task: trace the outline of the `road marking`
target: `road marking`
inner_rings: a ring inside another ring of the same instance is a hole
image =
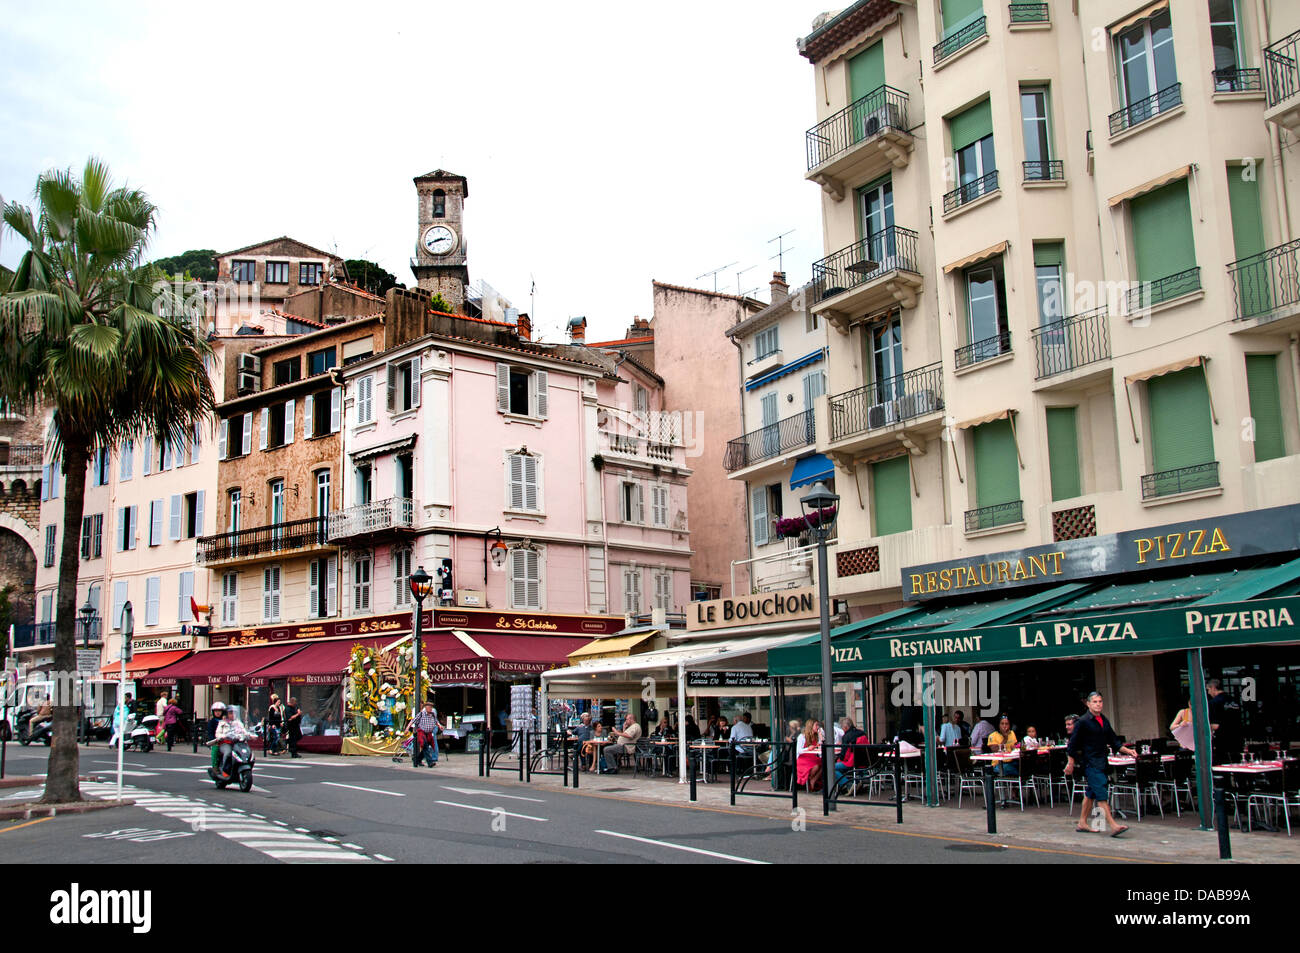
[[[148,767],[147,764],[124,761],[122,765],[133,767]],[[115,760],[111,761],[99,760],[95,760],[94,764],[109,765],[116,767],[117,763]]]
[[[740,863],[756,865],[766,865],[770,862],[742,857],[673,843],[611,831],[597,829],[595,833],[639,842],[702,855],[728,860]]]
[[[266,774],[263,772],[258,772],[257,775],[259,777],[285,781],[291,781],[295,780],[294,778],[285,776],[279,776]]]
[[[544,799],[529,797],[508,795],[486,790],[479,790],[448,786],[444,785],[443,789],[467,795],[478,795],[539,803],[546,803]]]
[[[51,820],[53,816],[44,817],[28,821],[23,823],[0,829],[0,834],[6,833],[29,826]]]
[[[437,800],[434,803],[503,816],[525,819],[542,822],[546,822],[550,819],[527,815],[519,814],[506,811],[500,808],[490,808],[464,804],[442,800]]]
[[[394,859],[386,855],[377,853],[373,855],[376,859],[386,862],[394,862]]]
[[[358,786],[328,781],[324,781],[320,784],[351,789],[366,792],[398,797],[404,797],[405,794]]]

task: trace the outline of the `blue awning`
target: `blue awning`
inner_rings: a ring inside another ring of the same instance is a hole
[[[750,391],[794,372],[804,367],[822,360],[825,355],[825,349],[819,349],[804,356],[775,369],[746,383],[745,390]]]
[[[796,460],[789,485],[792,490],[832,477],[834,473],[834,465],[825,454],[815,454]]]

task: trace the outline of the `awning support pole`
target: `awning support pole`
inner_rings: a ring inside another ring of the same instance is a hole
[[[1205,681],[1201,648],[1188,649],[1188,679],[1195,743],[1195,756],[1197,783],[1197,803],[1200,820],[1200,830],[1208,831],[1214,828],[1212,812],[1213,782],[1211,770],[1212,756],[1208,706],[1205,695]]]
[[[686,783],[687,754],[688,756],[686,733],[685,680],[684,665],[679,663],[677,677],[678,719],[679,753],[679,783]]]
[[[919,668],[920,673],[923,715],[924,753],[924,775],[927,807],[938,807],[937,776],[937,740],[934,721],[934,705],[935,693],[932,682],[936,674],[933,668]]]
[[[1209,386],[1208,376],[1207,361],[1206,357],[1202,355],[1200,360],[1200,364],[1205,382],[1206,387],[1207,399],[1211,412],[1213,422],[1216,426],[1219,422],[1213,399],[1212,392]]]
[[[954,427],[947,427],[944,434],[949,438],[948,442],[951,448],[954,461],[954,466],[960,483],[964,483],[964,478],[962,474],[956,448],[956,432]]]
[[[1015,411],[1008,410],[1007,416],[1017,454],[1017,458],[1020,469],[1025,468],[1021,451],[1019,446],[1015,423]]]
[[[1137,431],[1128,380],[1125,380],[1125,391],[1134,443],[1140,443]]]

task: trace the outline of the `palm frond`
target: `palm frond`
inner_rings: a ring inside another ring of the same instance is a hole
[[[37,190],[45,231],[55,243],[66,241],[72,230],[81,201],[80,194],[70,170],[51,170],[38,177]]]

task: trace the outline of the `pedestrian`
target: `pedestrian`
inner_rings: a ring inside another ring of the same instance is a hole
[[[1211,762],[1216,765],[1235,761],[1242,753],[1241,709],[1239,704],[1223,690],[1221,680],[1217,678],[1211,678],[1205,683],[1208,696],[1209,725],[1211,732]]]
[[[263,734],[265,751],[268,755],[280,753],[284,714],[283,705],[278,695],[273,693],[270,697],[270,702],[263,720],[264,729]]]
[[[162,715],[163,730],[166,736],[167,750],[171,751],[178,737],[183,716],[183,712],[173,699],[169,701]]]
[[[163,722],[166,710],[170,701],[169,697],[165,692],[160,695],[155,704],[155,715]]]
[[[289,752],[292,758],[300,758],[298,751],[298,742],[302,735],[301,726],[302,712],[295,697],[290,697],[284,711],[285,738]]]
[[[1112,837],[1117,837],[1129,830],[1128,826],[1118,824],[1111,811],[1108,799],[1107,759],[1110,751],[1136,757],[1133,750],[1121,744],[1110,722],[1103,714],[1103,696],[1095,690],[1087,698],[1087,713],[1077,720],[1068,747],[1068,758],[1064,773],[1072,777],[1077,763],[1082,765],[1086,784],[1081,814],[1075,830],[1082,833],[1092,833],[1088,823],[1094,803],[1100,808]]]
[[[437,766],[438,759],[437,735],[443,727],[439,720],[436,710],[432,701],[426,699],[422,710],[416,717],[414,724],[416,737],[412,761],[413,767],[420,768],[422,760],[426,760],[429,767]]]

